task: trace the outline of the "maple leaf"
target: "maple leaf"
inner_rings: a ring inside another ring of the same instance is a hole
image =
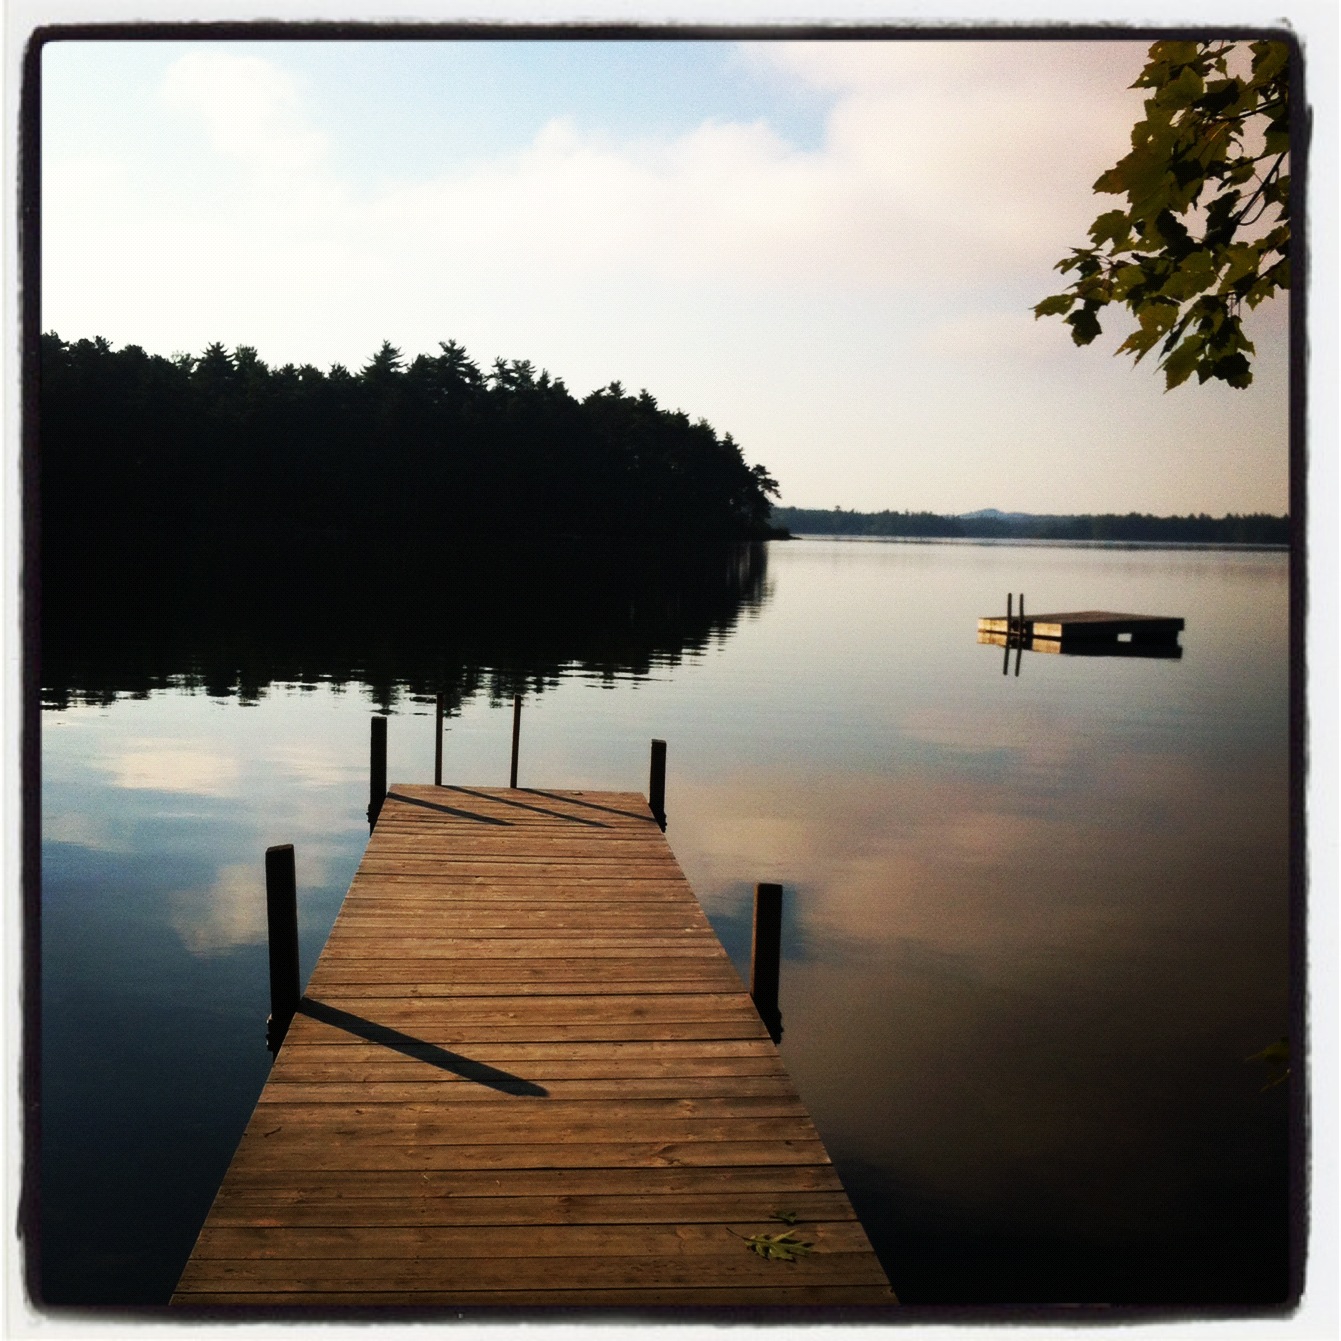
[[[744,1240],[751,1250],[768,1260],[792,1261],[811,1252],[814,1245],[799,1241],[789,1229],[774,1235],[758,1234]]]

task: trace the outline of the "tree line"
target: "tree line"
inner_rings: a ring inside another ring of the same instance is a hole
[[[200,355],[156,356],[131,343],[117,350],[103,337],[67,342],[54,332],[42,336],[39,395],[39,465],[44,549],[105,541],[173,551],[206,542],[226,548],[260,538],[394,543],[489,536],[737,540],[767,537],[776,483],[762,465],[748,465],[730,433],[721,435],[705,420],[662,408],[648,391],[630,394],[616,381],[578,400],[560,380],[526,360],[497,359],[486,373],[454,340],[408,360],[387,341],[358,373],[337,364],[324,372],[310,364],[270,367],[253,347],[212,344]]]
[[[778,507],[773,510],[773,522],[797,534],[853,535],[915,538],[1016,539],[1261,545],[1287,545],[1291,542],[1289,517],[1264,514],[1230,514],[1217,518],[1202,514],[1179,516],[1156,516],[1145,514],[1020,515],[994,514],[970,516],[939,515],[928,512],[859,512],[842,509],[811,509]]]

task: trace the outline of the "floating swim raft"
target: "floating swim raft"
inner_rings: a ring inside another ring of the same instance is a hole
[[[1075,612],[981,617],[978,622],[978,633],[1063,642],[1116,642],[1125,638],[1133,642],[1173,643],[1185,626],[1184,618],[1090,610]]]

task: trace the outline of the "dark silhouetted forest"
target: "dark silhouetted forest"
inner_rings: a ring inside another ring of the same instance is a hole
[[[1289,517],[1264,514],[1230,514],[1216,519],[1206,514],[1162,517],[1144,514],[1056,515],[1012,514],[992,511],[957,516],[889,511],[867,513],[837,509],[812,509],[777,507],[772,512],[772,522],[797,534],[810,534],[916,538],[1015,539],[1286,546],[1291,540]]]
[[[40,499],[45,556],[126,545],[161,556],[204,549],[218,556],[250,541],[399,547],[447,538],[532,537],[613,539],[740,540],[767,537],[774,482],[764,467],[747,465],[736,442],[701,419],[661,408],[650,393],[628,394],[617,381],[579,400],[556,378],[527,361],[499,360],[485,373],[455,341],[408,360],[386,342],[362,370],[266,364],[253,347],[211,345],[200,355],[162,357],[131,344],[116,350],[103,338],[69,342],[52,333],[42,336],[39,414]]]

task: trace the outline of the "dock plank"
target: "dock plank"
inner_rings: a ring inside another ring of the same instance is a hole
[[[390,789],[367,850],[173,1297],[175,1306],[670,1309],[678,1306],[868,1308],[897,1302],[811,1120],[755,1008],[639,794],[399,785]],[[797,1217],[790,1231],[813,1250],[795,1262],[768,1261],[750,1250],[749,1236],[786,1230],[778,1212]]]
[[[403,1194],[364,1197],[352,1208],[348,1198],[315,1193],[286,1195],[281,1209],[276,1207],[276,1194],[270,1189],[250,1193],[244,1189],[215,1203],[215,1226],[254,1226],[271,1223],[289,1226],[519,1225],[587,1224],[719,1223],[721,1214],[721,1197],[711,1193],[627,1195],[596,1194],[451,1197],[427,1198]],[[849,1220],[855,1216],[844,1193],[790,1190],[789,1209],[810,1222]],[[776,1208],[774,1195],[740,1192],[733,1203],[744,1223],[769,1220]],[[273,1217],[265,1222],[258,1217],[258,1210]]]

